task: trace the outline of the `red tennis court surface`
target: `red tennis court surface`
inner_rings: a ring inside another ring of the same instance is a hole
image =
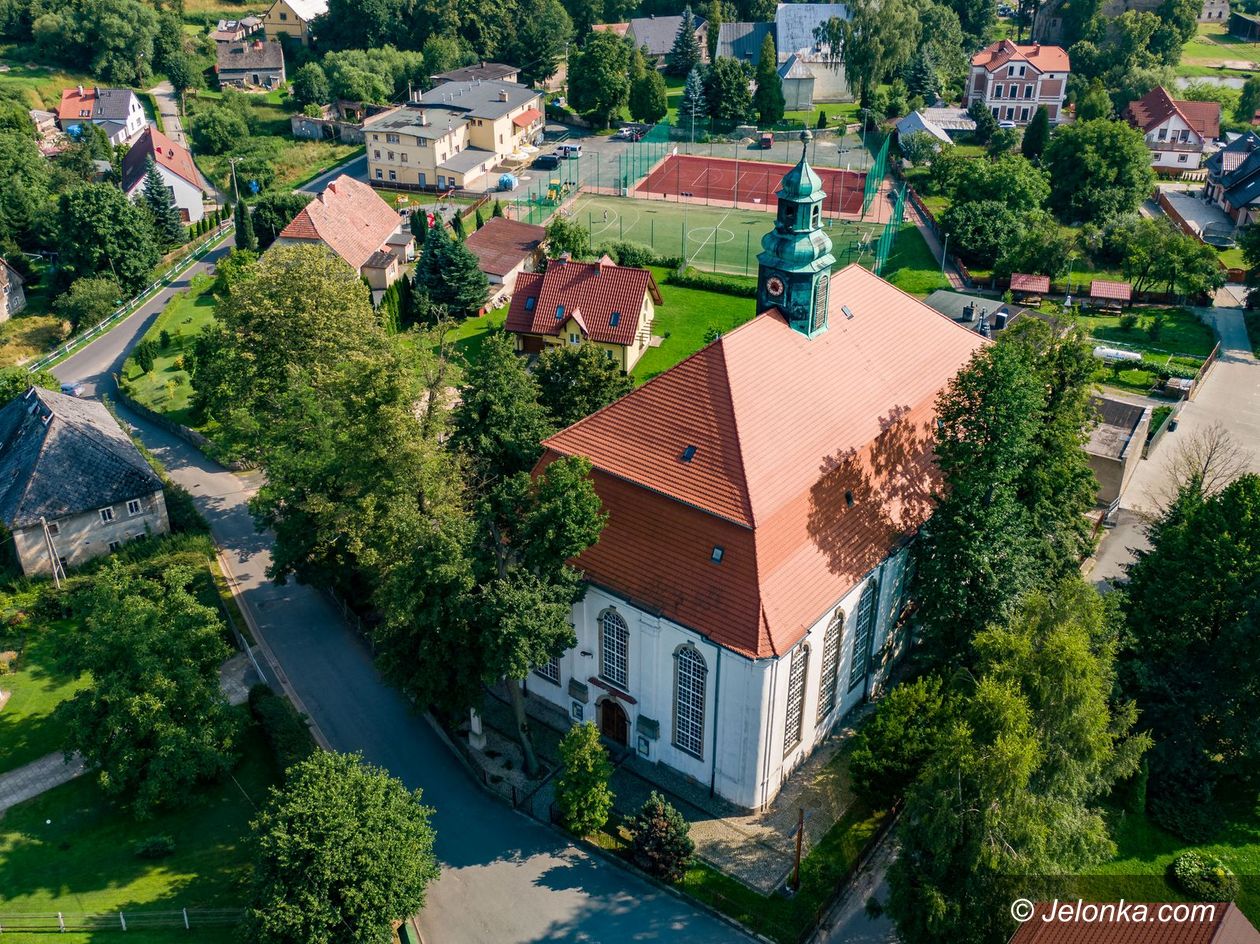
[[[746,205],[760,205],[770,210],[776,209],[775,194],[784,176],[793,165],[692,155],[670,154],[635,189],[640,193]],[[824,212],[835,215],[858,216],[861,211],[866,172],[811,166],[821,179],[826,196],[823,205]]]

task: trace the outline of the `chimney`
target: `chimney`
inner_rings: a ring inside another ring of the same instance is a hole
[[[499,102],[509,102],[509,94],[507,90],[500,90],[499,95]]]

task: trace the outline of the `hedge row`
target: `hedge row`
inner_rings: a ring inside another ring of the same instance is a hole
[[[755,284],[706,273],[701,273],[692,268],[688,268],[671,271],[666,278],[667,284],[688,288],[725,294],[746,298],[756,298],[757,288]]]
[[[659,266],[672,269],[679,268],[682,264],[682,258],[674,256],[665,256],[658,253],[651,247],[636,243],[624,241],[619,241],[602,245],[596,252],[597,257],[606,253],[620,266],[635,267]]]
[[[304,719],[286,699],[279,696],[268,686],[260,683],[253,686],[249,693],[249,706],[252,714],[262,726],[280,769],[287,772],[289,768],[312,754],[316,748]]]

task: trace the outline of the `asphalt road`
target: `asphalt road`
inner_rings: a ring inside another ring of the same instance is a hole
[[[270,534],[256,532],[246,504],[258,479],[226,472],[186,443],[120,409],[144,442],[166,466],[174,480],[190,490],[210,525],[251,626],[276,660],[283,680],[334,750],[357,751],[424,793],[424,801],[433,807],[442,877],[430,888],[420,922],[427,944],[509,944],[544,941],[623,942],[680,941],[696,944],[752,940],[725,923],[566,842],[560,835],[487,796],[401,695],[382,681],[364,645],[353,635],[330,602],[314,588],[295,584],[276,586],[264,574],[270,562]],[[170,295],[205,266],[204,261],[162,297],[53,370],[60,379],[83,382],[92,396],[113,393],[113,374]]]
[[[366,152],[346,162],[337,166],[300,187],[296,188],[298,192],[303,192],[315,194],[322,192],[330,181],[344,174],[351,176],[363,182],[369,182]]]

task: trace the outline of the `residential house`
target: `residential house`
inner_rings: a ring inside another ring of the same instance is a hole
[[[1151,157],[1152,167],[1156,172],[1176,174],[1199,168],[1204,150],[1220,136],[1220,103],[1175,100],[1164,87],[1158,86],[1141,98],[1130,103],[1125,115],[1131,125],[1143,132]]]
[[[33,387],[0,409],[0,520],[11,534],[17,559],[25,575],[53,573],[55,560],[64,569],[115,550],[128,541],[170,531],[162,482],[103,404]]]
[[[501,303],[502,299],[512,294],[519,274],[534,272],[542,258],[546,231],[544,227],[502,217],[491,217],[483,226],[467,236],[464,245],[478,257],[480,270],[486,275],[490,285],[492,306]]]
[[[1206,198],[1224,210],[1239,227],[1244,226],[1260,218],[1260,136],[1249,130],[1208,158],[1205,165],[1208,173],[1205,191]]]
[[[6,321],[26,307],[26,299],[23,287],[24,281],[19,273],[0,256],[0,322]]]
[[[966,87],[968,108],[980,101],[991,111],[996,119],[1020,126],[1027,125],[1040,105],[1046,107],[1051,125],[1063,120],[1062,110],[1070,68],[1068,53],[1059,46],[1032,44],[1017,44],[1009,40],[1003,40],[987,47],[972,57],[970,74]]]
[[[122,188],[133,201],[141,198],[149,160],[151,156],[185,224],[196,223],[205,217],[204,205],[205,195],[210,189],[197,167],[189,151],[153,127],[149,127],[128,151],[122,162]]]
[[[895,127],[898,134],[899,145],[914,134],[927,134],[935,140],[938,145],[952,143],[954,136],[975,131],[975,122],[964,108],[932,107],[912,112],[899,120]]]
[[[519,273],[504,328],[516,336],[516,351],[529,354],[539,353],[548,347],[589,342],[606,351],[623,371],[631,371],[650,343],[655,306],[661,304],[661,296],[651,272],[645,269],[617,266],[606,254],[598,262],[586,263],[551,259],[544,273]]]
[[[1096,396],[1091,398],[1098,420],[1085,447],[1091,467],[1099,484],[1097,503],[1105,507],[1119,500],[1127,488],[1142,457],[1152,414],[1151,406],[1136,404],[1104,396]]]
[[[624,35],[638,48],[645,49],[645,57],[659,67],[664,65],[665,58],[672,49],[682,21],[682,15],[664,16],[652,16],[632,18]],[[702,17],[693,16],[695,31],[701,54],[702,61],[708,62],[707,49],[707,39],[708,23]]]
[[[285,64],[282,46],[278,42],[258,39],[239,42],[221,43],[216,46],[216,61],[215,70],[220,88],[278,89],[286,80]]]
[[[275,0],[262,19],[265,37],[269,40],[278,42],[283,35],[295,40],[305,46],[310,44],[312,29],[316,21],[328,13],[328,0]]]
[[[377,297],[400,276],[402,265],[414,258],[414,239],[397,213],[370,186],[347,175],[341,175],[303,209],[280,233],[274,244],[281,245],[318,243],[325,246],[348,264],[366,280]]]
[[[370,180],[393,188],[416,189],[475,188],[484,185],[485,179],[503,160],[541,137],[544,122],[541,94],[517,83],[478,80],[446,82],[413,97],[411,101],[368,119],[364,124]]]
[[[211,32],[211,38],[217,43],[231,43],[243,41],[261,30],[263,26],[263,18],[256,16],[249,16],[236,20],[219,20],[216,29]]]
[[[592,24],[591,30],[597,32],[609,32],[620,37],[626,37],[630,27],[629,22],[623,22],[619,23],[610,23]]]
[[[1032,906],[1030,917],[1019,925],[1010,939],[1010,944],[1134,944],[1157,941],[1161,944],[1260,944],[1260,934],[1233,902],[1199,904],[1120,902],[1099,903],[1056,900],[1052,903],[1039,902]]]
[[[803,158],[784,178],[774,225],[759,256],[757,316],[611,405],[547,439],[538,470],[562,455],[588,459],[592,483],[609,517],[598,542],[574,560],[588,581],[584,596],[571,610],[577,644],[531,674],[529,692],[562,708],[575,721],[594,720],[605,737],[681,774],[744,809],[762,809],[775,798],[790,773],[830,736],[843,717],[882,688],[904,636],[908,545],[929,515],[941,479],[932,457],[936,397],[985,341],[856,264],[832,273],[831,241],[821,227],[822,183]]]
[[[458,68],[447,72],[434,74],[429,77],[435,85],[457,82],[496,81],[517,83],[519,78],[519,67],[495,62],[483,62],[476,65]]]
[[[1032,316],[1037,317],[1039,313],[1020,305],[1008,304],[998,298],[970,295],[942,289],[933,292],[923,301],[928,307],[986,337],[991,337],[997,332],[1003,330],[1021,318]]]
[[[319,106],[320,115],[316,117],[299,112],[290,116],[291,132],[295,138],[314,140],[336,140],[345,143],[364,143],[363,123],[367,118],[390,110],[394,106],[347,100],[338,100],[330,104]]]
[[[746,22],[721,23],[719,27],[718,56],[735,58],[753,65],[759,61],[762,44],[766,35],[774,36],[778,64],[788,110],[811,110],[815,104],[848,101],[853,97],[848,85],[843,66],[817,38],[816,31],[833,18],[847,19],[847,7],[837,3],[782,3],[777,5],[775,19],[772,23]]]
[[[111,144],[119,145],[129,142],[141,132],[147,123],[145,112],[137,96],[129,89],[86,88],[81,85],[75,88],[63,90],[58,112],[59,125],[67,134],[76,135],[86,123],[95,124],[103,129]]]
[[[1204,0],[1203,5],[1198,17],[1198,22],[1227,22],[1230,16],[1230,5],[1229,0]]]

